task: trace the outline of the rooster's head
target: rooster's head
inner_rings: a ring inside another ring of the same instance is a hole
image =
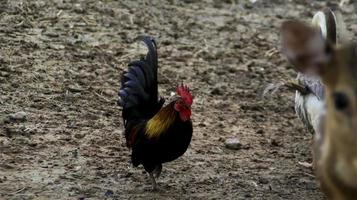
[[[191,106],[193,102],[193,97],[188,86],[181,84],[182,85],[178,86],[176,90],[177,94],[179,97],[176,101],[174,107],[177,112],[179,112],[181,120],[184,121],[190,120],[191,114]]]

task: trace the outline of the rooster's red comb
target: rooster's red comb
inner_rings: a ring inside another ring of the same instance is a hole
[[[193,101],[193,97],[188,86],[186,85],[181,84],[181,85],[177,87],[176,91],[179,96],[184,100],[186,104],[191,105],[192,105]]]

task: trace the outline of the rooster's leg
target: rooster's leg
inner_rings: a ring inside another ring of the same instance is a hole
[[[162,169],[162,164],[160,164],[156,166],[153,172],[155,176],[155,178],[158,178],[160,176]]]
[[[152,182],[153,191],[156,191],[157,189],[157,184],[154,176],[154,172],[150,172],[149,175]]]

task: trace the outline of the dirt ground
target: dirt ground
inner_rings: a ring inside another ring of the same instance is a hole
[[[295,72],[279,52],[278,28],[284,19],[298,18],[308,21],[316,11],[327,5],[327,1],[258,0],[255,4],[248,1],[191,0],[179,1],[174,0],[136,1],[91,0],[7,1],[3,0],[0,7],[0,199],[321,199],[325,199],[317,184],[312,170],[302,166],[297,162],[311,162],[310,144],[311,136],[296,117],[293,108],[293,93],[283,90],[272,98],[260,98],[260,92],[268,83],[295,78]],[[130,60],[139,57],[141,50],[135,38],[140,35],[151,35],[157,39],[159,50],[159,77],[161,96],[168,97],[178,83],[185,82],[192,87],[195,98],[193,109],[194,136],[191,144],[184,156],[173,162],[165,164],[162,175],[158,180],[160,191],[150,192],[151,184],[142,167],[133,168],[130,163],[130,151],[126,148],[122,132],[121,110],[116,104],[120,75]],[[357,34],[356,7],[350,4],[342,11],[352,37]],[[224,141],[229,138],[238,138],[243,145],[239,151],[225,148]],[[19,112],[26,112],[25,118],[11,119],[10,115]]]

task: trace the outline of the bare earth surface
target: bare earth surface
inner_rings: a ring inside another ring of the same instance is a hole
[[[323,1],[259,0],[254,4],[247,1],[220,1],[216,0],[192,1],[159,0],[155,1],[70,0],[30,1],[2,0],[0,7],[0,199],[274,199],[325,199],[315,180],[313,171],[298,164],[298,162],[311,162],[310,144],[311,136],[296,117],[293,108],[293,93],[283,90],[273,97],[262,99],[259,94],[268,83],[295,78],[295,72],[279,52],[278,28],[283,20],[297,18],[308,21],[316,11],[327,4]],[[121,110],[116,104],[120,75],[130,60],[137,58],[146,51],[136,41],[136,37],[144,34],[153,36],[157,39],[159,50],[159,77],[161,95],[167,98],[178,83],[185,82],[192,87],[195,98],[193,109],[194,136],[190,147],[184,156],[173,162],[165,164],[162,175],[158,180],[160,190],[152,193],[150,181],[142,167],[133,168],[130,163],[130,151],[126,148],[122,132]],[[357,35],[356,8],[349,5],[342,11],[352,37]],[[238,151],[225,148],[224,141],[229,138],[238,138],[243,145]],[[22,111],[26,113],[25,119],[10,119],[9,115]]]

